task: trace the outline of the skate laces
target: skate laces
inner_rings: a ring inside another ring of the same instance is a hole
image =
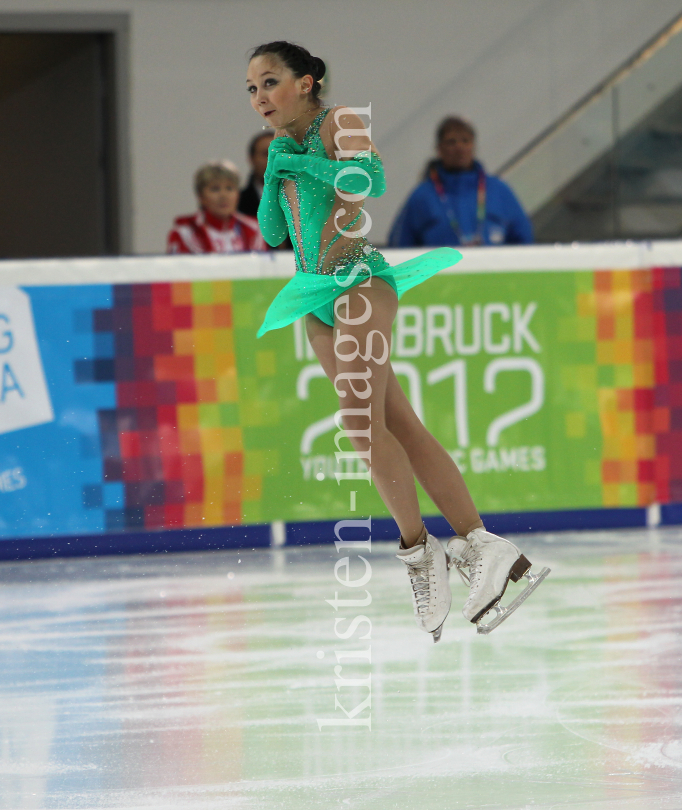
[[[482,561],[481,544],[476,544],[477,537],[468,538],[460,556],[453,553],[452,557],[456,569],[463,583],[469,586],[472,592],[477,587],[478,579],[481,571]],[[464,567],[469,567],[469,572],[468,576],[463,570]]]
[[[425,544],[425,552],[421,560],[415,563],[404,562],[407,566],[413,593],[413,599],[418,613],[421,614],[428,612],[429,608],[430,592],[430,573],[429,569],[433,568],[432,564],[434,556],[431,547]]]

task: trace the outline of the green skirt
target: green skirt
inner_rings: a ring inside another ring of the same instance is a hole
[[[333,303],[337,297],[352,287],[367,281],[369,273],[357,273],[348,284],[341,283],[353,273],[355,264],[337,269],[336,274],[321,274],[298,271],[273,300],[257,333],[257,338],[269,331],[287,326],[307,314],[312,312],[329,325],[333,327]],[[392,267],[374,250],[372,258],[380,258],[377,269],[371,268],[371,276],[383,279],[395,289],[399,298],[408,290],[433,276],[441,270],[454,265],[462,259],[461,253],[453,248],[439,248]]]

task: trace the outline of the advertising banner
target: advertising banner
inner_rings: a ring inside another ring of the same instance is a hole
[[[256,339],[257,328],[284,278],[248,278],[0,288],[0,538],[14,538],[292,521],[334,520],[348,513],[348,486],[340,487],[335,473],[364,470],[333,421],[339,401],[311,351],[301,322]],[[645,505],[682,500],[682,273],[673,268],[442,273],[404,295],[394,327],[391,363],[417,415],[459,465],[481,512],[514,512]],[[363,514],[388,515],[373,485],[359,479],[356,487]],[[437,513],[422,491],[423,514]]]

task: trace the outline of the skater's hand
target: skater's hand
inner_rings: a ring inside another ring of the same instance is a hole
[[[293,177],[295,173],[290,172],[282,174],[285,164],[281,162],[277,163],[277,158],[286,155],[293,155],[302,153],[303,149],[294,139],[288,136],[277,137],[272,140],[268,149],[268,162],[264,178],[265,183],[272,182]]]
[[[272,162],[269,157],[268,166],[273,178],[282,179],[293,179],[300,173],[301,169],[299,164],[301,155],[289,152],[281,152],[273,155]]]
[[[281,153],[302,153],[304,148],[288,135],[273,138],[268,148],[268,156]]]

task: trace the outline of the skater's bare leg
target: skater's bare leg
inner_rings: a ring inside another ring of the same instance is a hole
[[[389,370],[386,383],[385,411],[387,429],[403,446],[413,471],[427,493],[460,536],[451,538],[448,544],[448,555],[459,570],[469,568],[469,594],[462,612],[469,621],[476,623],[489,607],[498,604],[509,579],[518,580],[530,564],[515,546],[508,541],[486,532],[458,469],[446,451],[424,427],[412,409],[393,372]],[[332,381],[337,371],[333,345],[332,330],[313,316],[308,316],[307,323],[309,339],[327,375]],[[541,582],[550,570],[545,568],[539,575],[531,576],[526,590],[488,624],[479,624],[478,631],[486,634],[507,617]],[[449,609],[449,601],[439,614],[434,608],[418,619],[422,628],[432,633],[436,642],[440,636],[440,627]],[[410,561],[403,556],[411,551],[409,547],[397,555],[407,563],[414,588],[416,570],[409,568]],[[433,542],[437,549],[437,541],[429,536],[425,543]],[[440,579],[448,578],[440,571]],[[415,611],[420,610],[415,600]]]
[[[371,404],[371,439],[348,436],[357,452],[361,453],[371,446],[370,468],[373,482],[399,526],[402,538],[396,557],[405,565],[409,577],[414,615],[419,628],[431,634],[434,642],[440,640],[443,624],[450,610],[452,598],[448,578],[448,556],[438,540],[427,533],[421,519],[413,472],[407,452],[385,424],[385,396],[390,367],[389,354],[392,322],[397,308],[397,298],[392,288],[384,282],[373,279],[373,288],[359,287],[348,292],[347,305],[337,306],[335,330],[328,328],[311,314],[306,320],[309,339],[324,369],[340,394],[339,401],[341,409],[365,409]],[[344,425],[348,431],[367,429],[368,416],[360,417],[344,414]],[[358,346],[366,359],[352,356]]]
[[[459,535],[466,536],[470,531],[483,525],[462,475],[449,454],[424,426],[412,408],[392,369],[390,369],[387,383],[386,406],[386,421],[388,428],[400,442],[406,451],[416,478],[441,513]]]
[[[385,417],[385,398],[390,365],[386,352],[391,340],[391,326],[397,310],[397,297],[390,285],[380,279],[372,279],[371,287],[355,286],[343,295],[349,298],[341,308],[342,319],[359,323],[344,323],[338,320],[333,331],[313,316],[308,316],[306,323],[311,344],[326,373],[336,384],[340,409],[366,409],[371,404],[371,442],[366,436],[351,437],[350,441],[358,453],[371,452],[370,467],[372,479],[382,499],[398,524],[405,545],[410,546],[422,537],[423,526],[410,459],[402,445],[387,427]],[[343,422],[348,431],[365,431],[370,423],[365,415],[345,415]],[[338,375],[349,374],[367,374],[370,370],[371,376],[350,381]],[[371,333],[371,355],[365,361],[367,342]],[[358,346],[360,354],[354,357]]]
[[[416,415],[395,376],[393,370],[389,368],[386,395],[386,424],[389,430],[400,442],[407,453],[414,475],[441,513],[459,535],[465,536],[472,530],[483,525],[466,485],[455,463],[447,452],[424,426]],[[309,340],[327,376],[333,381],[336,371],[336,361],[334,355],[332,329],[310,314],[306,322]]]

